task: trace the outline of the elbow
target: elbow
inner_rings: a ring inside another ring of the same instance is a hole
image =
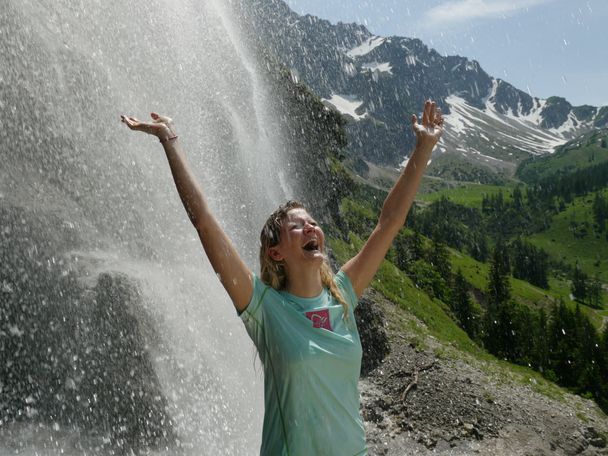
[[[386,214],[383,212],[380,216],[378,222],[378,227],[379,229],[397,233],[404,225],[406,220],[406,215],[402,216],[396,216],[390,213]]]
[[[391,242],[397,235],[404,225],[405,220],[389,219],[380,219],[374,231],[383,236],[391,239]]]

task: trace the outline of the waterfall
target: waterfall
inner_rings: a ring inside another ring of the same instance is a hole
[[[46,454],[256,454],[261,436],[262,374],[254,350],[230,302],[211,269],[177,196],[161,146],[155,138],[130,131],[118,121],[121,113],[147,120],[153,111],[172,116],[188,159],[206,193],[211,206],[251,268],[257,271],[257,236],[265,218],[279,202],[293,195],[280,176],[284,141],[272,127],[273,110],[267,90],[225,1],[159,0],[112,2],[97,0],[7,0],[0,12],[0,241],[2,264],[0,268],[0,454]],[[110,376],[99,360],[116,362]],[[156,418],[152,426],[140,410]],[[273,169],[276,180],[268,179],[268,169]]]

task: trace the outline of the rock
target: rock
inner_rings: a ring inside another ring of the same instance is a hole
[[[589,444],[590,445],[597,448],[606,448],[606,438],[598,433],[594,427],[590,426],[584,429],[583,432],[584,437],[588,440]]]
[[[380,365],[389,352],[390,348],[385,327],[385,318],[379,307],[374,304],[374,299],[378,299],[377,293],[372,290],[366,292],[362,297],[355,312],[355,316],[363,350],[363,356],[361,370],[361,374],[365,376],[372,370]]]

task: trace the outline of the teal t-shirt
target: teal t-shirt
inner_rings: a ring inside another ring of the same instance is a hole
[[[343,320],[343,308],[325,288],[319,296],[312,298],[301,298],[284,291],[277,291],[263,283],[256,275],[253,279],[253,295],[248,306],[241,316],[248,333],[256,346],[264,369],[265,409],[262,442],[260,454],[264,456],[357,456],[367,454],[363,424],[359,412],[358,378],[360,373],[362,350],[353,312],[358,302],[349,277],[341,271],[335,277],[335,281],[349,307],[349,320]]]

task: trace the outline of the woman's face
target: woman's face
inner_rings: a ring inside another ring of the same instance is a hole
[[[324,235],[322,230],[306,210],[302,208],[297,208],[289,211],[281,229],[281,239],[278,245],[269,250],[270,257],[277,261],[284,261],[289,270],[290,265],[312,263],[317,263],[321,264],[324,258]]]

